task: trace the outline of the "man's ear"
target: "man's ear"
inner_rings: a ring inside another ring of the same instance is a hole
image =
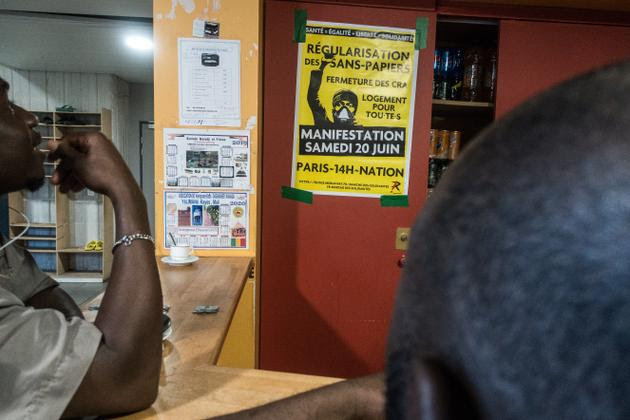
[[[404,418],[409,419],[434,420],[476,420],[480,418],[472,393],[468,386],[451,372],[441,363],[435,360],[413,358],[410,364],[409,383],[405,393],[403,407],[405,411]]]

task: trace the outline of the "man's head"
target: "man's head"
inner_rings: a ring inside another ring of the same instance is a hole
[[[8,96],[9,84],[0,77],[0,193],[5,193],[25,188],[36,190],[44,183],[44,171],[43,166],[44,154],[36,150],[42,137],[33,129],[38,123],[36,116],[10,102]]]
[[[358,99],[355,93],[349,90],[340,90],[334,94],[332,101],[333,105],[333,118],[335,123],[339,124],[354,125],[358,103]]]
[[[568,82],[526,103],[478,137],[451,167],[418,219],[412,235],[405,273],[398,294],[388,349],[388,410],[390,418],[407,418],[432,406],[466,407],[458,414],[476,412],[483,419],[621,419],[630,417],[630,197],[630,62]]]

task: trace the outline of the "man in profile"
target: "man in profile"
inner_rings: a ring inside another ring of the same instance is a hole
[[[630,61],[563,84],[522,105],[475,140],[449,170],[423,210],[413,230],[404,276],[399,290],[389,341],[387,369],[387,414],[389,419],[469,419],[630,419],[630,203]]]
[[[112,250],[114,256],[110,279],[94,325],[85,321],[75,303],[60,289],[56,283],[37,268],[30,254],[6,238],[0,239],[0,418],[58,418],[62,416],[100,415],[133,411],[148,407],[156,399],[161,359],[161,319],[162,297],[144,198],[123,160],[110,141],[99,133],[71,134],[56,142],[49,143],[51,161],[59,161],[51,180],[62,192],[79,191],[86,187],[106,195],[111,199],[116,215],[116,237],[122,242]],[[35,191],[44,183],[44,154],[39,151],[40,135],[34,130],[38,123],[36,116],[8,101],[8,83],[0,78],[0,195],[25,188]]]

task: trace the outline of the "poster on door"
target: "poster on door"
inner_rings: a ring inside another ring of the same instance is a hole
[[[165,158],[164,175],[166,186],[181,189],[207,189],[218,188],[223,189],[250,190],[250,150],[249,131],[237,130],[210,130],[176,129],[166,128],[164,132],[164,154]]]
[[[187,244],[196,249],[248,249],[249,239],[248,193],[208,192],[167,192],[164,195],[165,221],[165,231],[164,244],[167,249],[173,244],[173,240],[178,244]]]
[[[292,171],[292,184],[294,188],[311,191],[316,194],[373,197],[407,194],[408,188],[418,54],[414,47],[416,30],[311,21],[306,22],[306,41],[299,44],[297,74]]]

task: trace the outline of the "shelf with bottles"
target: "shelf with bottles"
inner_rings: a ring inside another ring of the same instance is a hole
[[[465,19],[445,19],[440,18],[437,23],[436,44],[434,61],[433,99],[447,102],[436,103],[443,106],[466,106],[472,108],[492,108],[496,92],[498,26],[496,22]]]

